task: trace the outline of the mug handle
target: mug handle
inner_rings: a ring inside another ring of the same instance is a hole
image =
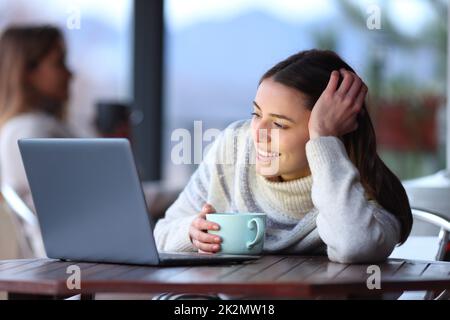
[[[263,236],[264,235],[262,222],[260,218],[252,218],[248,223],[248,227],[251,231],[253,229],[255,224],[256,224],[257,229],[257,233],[255,239],[252,241],[248,241],[246,244],[247,248],[250,249],[262,240]]]

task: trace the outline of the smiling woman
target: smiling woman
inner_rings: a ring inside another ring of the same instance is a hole
[[[382,261],[388,257],[396,245],[405,241],[411,229],[412,217],[406,194],[400,182],[382,162],[376,152],[375,134],[365,104],[367,87],[348,65],[332,51],[309,50],[298,53],[277,64],[262,76],[254,101],[253,119],[234,122],[219,136],[177,200],[168,210],[164,219],[159,220],[155,228],[155,237],[160,251],[197,251],[211,253],[220,252],[221,239],[207,232],[221,227],[205,219],[206,214],[216,212],[263,212],[267,214],[267,224],[264,247],[265,253],[326,254],[333,261],[348,263]],[[230,166],[229,159],[235,159]]]
[[[293,180],[310,175],[305,153],[305,145],[309,139],[308,124],[311,112],[306,107],[302,107],[306,104],[306,97],[299,91],[291,88],[275,81],[270,78],[261,82],[257,91],[254,103],[255,108],[251,124],[253,140],[257,151],[256,156],[256,171],[260,174],[264,174],[266,167],[272,167],[275,160],[278,170],[274,170],[268,177],[273,181],[279,180],[284,181]],[[273,139],[275,133],[271,130],[277,130],[277,138]]]
[[[350,159],[358,170],[362,186],[370,199],[375,200],[398,218],[402,225],[401,243],[405,241],[412,226],[412,217],[406,193],[400,181],[385,165],[376,152],[376,135],[364,101],[368,89],[351,67],[346,63],[334,52],[311,50],[294,55],[275,66],[264,74],[260,82],[260,89],[265,81],[272,81],[286,87],[275,91],[290,90],[292,95],[296,93],[302,93],[298,101],[288,97],[279,100],[292,102],[291,107],[284,112],[291,113],[296,109],[300,109],[304,112],[311,112],[307,120],[308,139],[313,139],[323,136],[340,137]],[[305,170],[305,156],[295,162]],[[300,131],[296,136],[303,140]],[[299,126],[305,128],[304,124]]]

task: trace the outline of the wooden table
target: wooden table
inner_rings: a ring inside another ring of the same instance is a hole
[[[169,292],[180,293],[184,292],[195,293],[223,293],[245,295],[253,297],[280,298],[349,297],[356,296],[375,296],[391,292],[400,292],[408,290],[431,290],[440,291],[450,288],[450,262],[433,262],[392,259],[379,265],[381,272],[381,289],[368,289],[367,280],[372,274],[367,271],[369,265],[357,264],[352,265],[332,263],[325,257],[293,256],[266,256],[256,261],[224,266],[168,267],[155,267],[86,263],[63,262],[49,259],[0,261],[0,291],[8,292],[10,298],[59,298],[82,294],[90,298],[97,293],[154,293]],[[67,286],[67,267],[75,264],[81,268],[81,289],[70,290]]]

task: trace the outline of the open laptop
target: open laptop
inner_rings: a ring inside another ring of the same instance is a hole
[[[47,256],[56,259],[78,261],[148,265],[180,265],[226,263],[257,259],[257,256],[189,253],[168,253],[158,252],[153,233],[153,223],[148,211],[129,141],[125,139],[22,139],[18,143],[42,233]]]

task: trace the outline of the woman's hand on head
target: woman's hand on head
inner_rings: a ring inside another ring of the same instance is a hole
[[[197,248],[199,252],[204,253],[214,253],[220,250],[221,237],[207,233],[207,230],[219,230],[220,226],[216,223],[206,220],[206,214],[215,213],[215,209],[209,204],[205,204],[202,209],[202,210],[198,215],[192,222],[189,230],[189,234],[192,244]]]
[[[327,86],[314,106],[310,118],[308,127],[311,140],[320,136],[342,136],[357,129],[358,125],[357,121],[357,117],[362,108],[368,89],[367,87],[355,73],[341,68],[340,72],[336,71],[332,72]],[[339,72],[343,76],[343,80],[338,88],[339,76]]]

